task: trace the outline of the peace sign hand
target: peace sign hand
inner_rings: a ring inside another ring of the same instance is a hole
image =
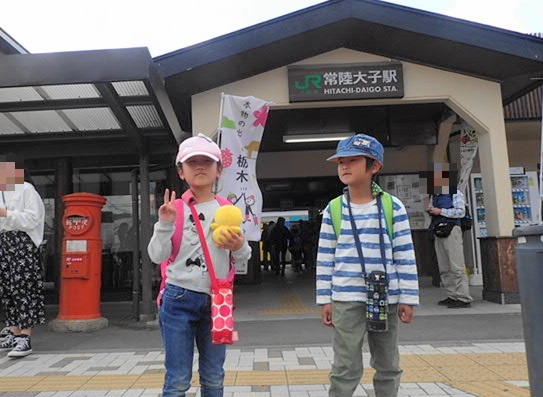
[[[177,212],[175,203],[176,197],[176,193],[173,189],[170,193],[170,189],[165,189],[164,198],[164,203],[160,207],[158,213],[160,221],[171,222],[175,222]]]

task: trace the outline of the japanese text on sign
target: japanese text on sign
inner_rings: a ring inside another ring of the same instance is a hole
[[[328,65],[297,65],[288,67],[289,97],[290,102],[301,101],[377,98],[388,97],[403,97],[404,93],[403,82],[403,70],[400,62],[387,62],[384,63],[350,64]]]
[[[70,216],[65,219],[65,226],[67,231],[81,231],[86,229],[89,225],[89,220],[87,217],[81,216]]]

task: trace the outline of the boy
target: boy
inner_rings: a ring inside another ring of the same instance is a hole
[[[384,148],[378,140],[368,135],[358,134],[338,142],[337,153],[326,160],[336,162],[339,179],[347,185],[342,200],[341,211],[342,217],[341,230],[335,233],[330,204],[324,209],[318,248],[316,280],[317,304],[322,306],[322,319],[324,324],[333,328],[332,344],[334,352],[334,360],[330,376],[329,397],[343,397],[352,396],[363,375],[362,345],[366,332],[371,355],[371,364],[376,370],[373,381],[376,397],[397,396],[402,371],[399,365],[398,334],[398,318],[406,324],[413,320],[413,306],[419,305],[418,276],[410,228],[405,208],[399,199],[392,196],[392,231],[387,230],[381,189],[373,180],[383,165]],[[367,289],[365,275],[375,271],[386,271],[388,278],[388,311],[387,330],[382,332],[368,331],[366,316]],[[357,229],[359,247],[353,231],[352,221]],[[364,263],[365,272],[361,271]]]

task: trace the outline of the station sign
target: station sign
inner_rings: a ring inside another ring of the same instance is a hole
[[[293,65],[288,67],[289,102],[314,101],[342,100],[355,99],[392,98],[400,98],[404,96],[403,71],[401,62],[379,62],[375,63],[300,65]]]

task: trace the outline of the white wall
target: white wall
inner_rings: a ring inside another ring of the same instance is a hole
[[[408,103],[444,103],[480,132],[480,151],[481,167],[485,183],[484,188],[485,196],[496,198],[487,203],[488,227],[490,236],[507,236],[513,228],[512,199],[510,195],[510,181],[508,175],[509,161],[501,98],[501,89],[499,83],[402,61],[404,77],[404,98],[394,98],[302,103],[290,104],[288,100],[287,66],[282,67],[192,96],[192,108],[193,132],[213,133],[218,126],[221,93],[242,96],[253,96],[273,102],[272,107],[285,108],[386,105]],[[290,152],[277,154],[263,154],[259,156],[258,177],[288,177],[333,174],[329,166],[325,164],[326,152],[321,157],[313,153]],[[401,150],[389,150],[390,154],[386,154],[385,172],[415,172],[426,168],[430,158],[428,152],[423,147],[411,147]],[[342,48],[304,60],[297,64],[342,63],[361,63],[391,60],[380,56]]]

